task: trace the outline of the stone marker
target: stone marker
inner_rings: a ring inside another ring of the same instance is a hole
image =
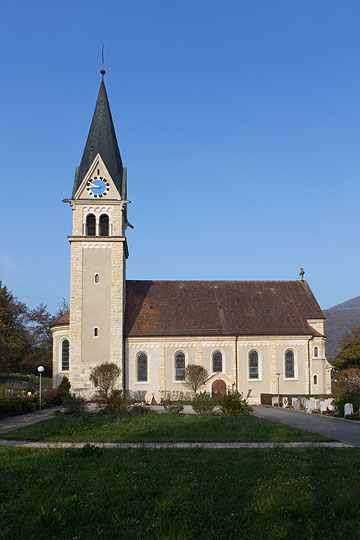
[[[344,407],[344,417],[345,417],[350,414],[353,414],[353,404],[349,403],[346,403]]]

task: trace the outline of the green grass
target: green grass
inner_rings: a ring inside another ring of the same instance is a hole
[[[47,450],[16,448],[0,448],[0,540],[15,540],[96,540],[100,538],[119,540],[153,539],[170,540],[246,539],[257,540],[317,540],[354,539],[360,537],[359,503],[360,499],[360,455],[358,449],[313,449],[211,450],[197,449],[175,450],[105,450],[86,447],[80,450]]]
[[[151,414],[144,416],[117,416],[86,413],[75,415],[63,415],[16,430],[0,436],[10,439],[23,439],[41,441],[117,442],[121,441],[134,442],[176,442],[180,441],[197,442],[268,441],[324,441],[328,439],[320,435],[311,433],[282,424],[252,416],[226,417],[211,416],[207,417],[188,415],[183,416]]]

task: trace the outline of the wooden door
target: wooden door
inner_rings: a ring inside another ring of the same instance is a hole
[[[220,379],[217,379],[212,385],[212,397],[215,398],[219,398],[221,399],[226,393],[226,386],[225,382]]]

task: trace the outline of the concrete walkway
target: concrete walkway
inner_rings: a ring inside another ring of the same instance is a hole
[[[9,432],[16,429],[28,426],[47,419],[51,417],[51,413],[60,407],[51,407],[53,408],[48,408],[41,411],[37,411],[22,415],[8,417],[0,421],[0,434]]]
[[[266,406],[253,406],[253,414],[258,417],[285,424],[314,433],[322,435],[342,442],[352,446],[360,447],[360,422],[357,422],[323,415],[319,415],[286,409]]]

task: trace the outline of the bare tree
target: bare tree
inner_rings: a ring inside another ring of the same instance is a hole
[[[195,395],[198,389],[202,387],[209,376],[207,370],[203,366],[195,364],[189,364],[185,369],[185,386],[192,390]]]
[[[90,374],[90,380],[94,382],[95,386],[99,388],[97,393],[99,400],[103,401],[107,400],[110,392],[114,389],[116,382],[120,375],[121,371],[117,364],[113,363],[106,362],[97,366],[93,368]]]

